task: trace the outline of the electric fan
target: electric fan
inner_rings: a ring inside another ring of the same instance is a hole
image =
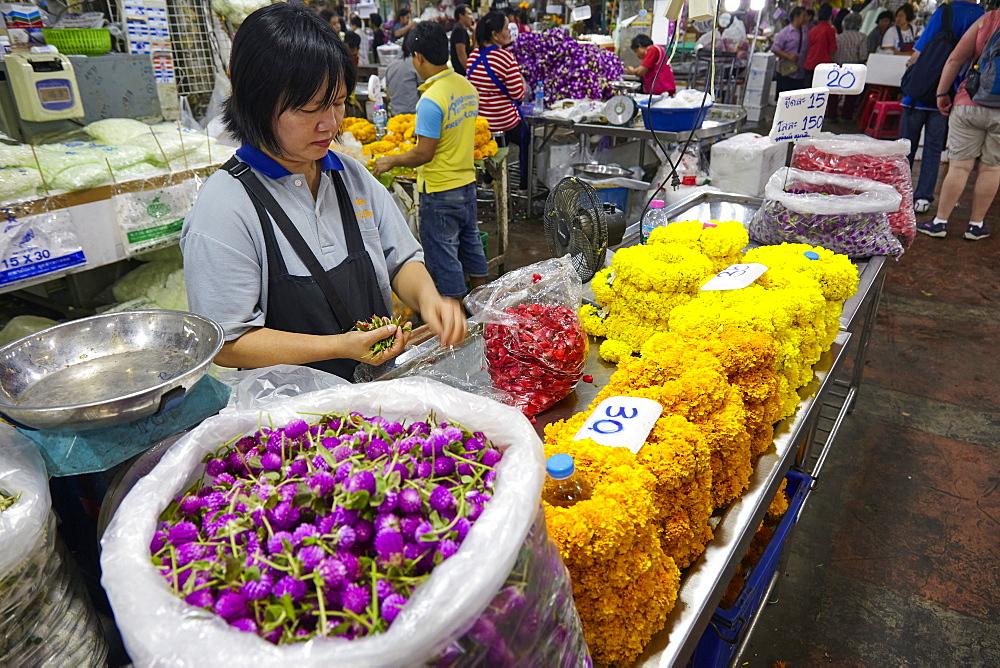
[[[596,272],[603,268],[608,248],[621,243],[625,229],[625,214],[611,204],[603,203],[593,187],[576,177],[565,177],[549,195],[546,201],[543,219],[544,231],[550,251],[558,258],[569,253],[573,265],[583,283],[591,280]]]

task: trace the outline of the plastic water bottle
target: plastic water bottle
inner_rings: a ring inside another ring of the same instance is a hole
[[[380,140],[383,139],[387,131],[388,114],[383,106],[377,106],[374,108],[373,121],[376,131],[376,139]]]
[[[545,109],[545,93],[543,84],[540,80],[536,85],[534,91],[534,105],[533,112],[536,114],[541,114]]]
[[[557,454],[550,457],[546,463],[546,470],[548,477],[542,491],[543,500],[551,505],[559,507],[570,507],[578,502],[591,499],[592,491],[590,484],[582,474],[575,471],[575,463],[573,458],[566,454]]]
[[[641,223],[641,236],[644,243],[648,239],[653,229],[667,224],[666,218],[664,214],[664,209],[665,203],[661,200],[653,200],[650,205],[650,208],[643,217]]]

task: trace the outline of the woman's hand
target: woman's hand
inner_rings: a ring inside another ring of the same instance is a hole
[[[948,116],[953,104],[952,99],[950,95],[939,95],[936,99],[937,107],[940,113],[945,116]]]
[[[339,335],[340,356],[376,366],[401,354],[413,333],[394,325],[388,325],[368,332],[352,331]],[[371,349],[374,344],[395,334],[394,342],[390,348],[375,356],[371,356]]]
[[[421,302],[419,311],[421,316],[428,326],[439,338],[442,345],[447,346],[454,346],[463,341],[467,333],[467,323],[460,301],[453,298],[442,297],[436,293],[427,297]]]
[[[392,169],[395,165],[393,159],[394,156],[383,156],[376,160],[372,169],[374,176],[378,177]]]

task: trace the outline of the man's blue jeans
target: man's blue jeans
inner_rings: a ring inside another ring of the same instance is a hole
[[[420,193],[420,239],[424,252],[424,262],[441,296],[460,298],[467,293],[465,276],[484,277],[488,275],[488,268],[478,228],[477,217],[476,186],[474,182],[458,188],[434,193]]]
[[[909,161],[912,169],[922,130],[924,130],[924,142],[919,179],[914,192],[914,200],[922,199],[933,201],[939,170],[942,150],[944,149],[947,136],[948,118],[935,110],[903,106],[900,137],[909,139],[911,143]]]

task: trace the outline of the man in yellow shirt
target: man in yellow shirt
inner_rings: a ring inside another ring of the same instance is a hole
[[[443,296],[459,298],[467,293],[466,276],[473,288],[485,283],[488,268],[478,230],[476,196],[476,171],[473,157],[475,122],[478,111],[478,93],[466,78],[456,73],[448,64],[450,53],[448,36],[437,22],[422,22],[409,31],[405,40],[405,48],[411,54],[414,67],[425,83],[419,87],[423,94],[416,108],[416,147],[404,154],[379,158],[374,165],[374,174],[380,175],[395,167],[416,168],[420,195],[420,236],[425,262],[438,290]]]

